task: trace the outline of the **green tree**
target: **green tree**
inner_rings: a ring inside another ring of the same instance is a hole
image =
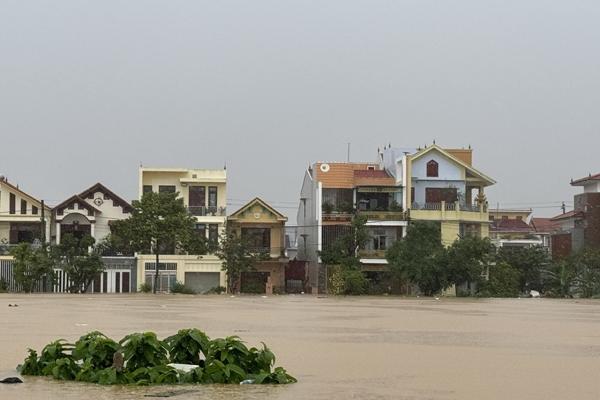
[[[160,259],[160,253],[181,251],[191,254],[206,254],[206,241],[198,235],[195,229],[196,219],[189,214],[183,202],[178,193],[160,193],[150,192],[144,194],[141,200],[132,202],[133,210],[129,219],[117,221],[113,224],[113,234],[112,243],[122,248],[144,253],[153,253],[156,258],[153,290],[156,294],[158,283]]]
[[[359,251],[364,248],[370,237],[366,225],[367,220],[365,216],[361,215],[355,215],[352,219],[352,221],[346,232],[341,235],[329,246],[320,252],[321,261],[327,265],[333,266],[331,277],[331,289],[334,294],[364,294],[367,290],[368,286],[368,282],[361,270],[361,265],[359,255]]]
[[[581,297],[589,298],[600,294],[600,250],[587,248],[580,252],[576,253],[573,258],[577,272],[577,285],[578,291]]]
[[[415,221],[408,228],[406,236],[392,245],[385,254],[391,271],[398,279],[407,280],[418,285],[421,292],[429,296],[439,292],[450,285],[445,266],[445,249],[441,242],[441,233],[439,224],[425,221]]]
[[[479,290],[479,295],[486,297],[516,297],[519,295],[520,273],[516,268],[505,262],[501,261],[489,267],[489,279],[485,281],[482,281]]]
[[[509,264],[519,272],[519,292],[525,292],[532,290],[543,291],[543,286],[542,271],[548,268],[549,260],[547,251],[542,246],[536,246],[532,247],[499,247],[497,254],[497,261]]]
[[[457,240],[447,249],[445,262],[447,274],[448,283],[459,284],[466,283],[470,291],[472,282],[478,284],[482,281],[482,274],[492,261],[495,255],[495,248],[488,238],[482,238],[475,236],[467,236]]]
[[[20,285],[23,291],[30,293],[35,289],[35,285],[45,276],[51,280],[53,277],[53,264],[51,259],[49,258],[47,248],[44,246],[40,248],[34,248],[28,243],[21,243],[10,251],[14,259],[14,264],[13,271],[15,282]]]
[[[233,293],[239,289],[240,277],[243,272],[248,272],[254,270],[254,264],[265,257],[262,254],[253,252],[252,247],[246,238],[239,236],[232,231],[222,233],[214,254],[222,261],[222,270],[225,271],[227,279],[227,287],[228,293]]]
[[[96,276],[104,271],[104,265],[100,254],[98,250],[94,245],[96,240],[88,234],[79,239],[70,234],[66,234],[61,239],[61,243],[50,247],[50,255],[55,266],[60,268],[66,272],[71,282],[69,289],[70,292],[85,293],[87,289]]]

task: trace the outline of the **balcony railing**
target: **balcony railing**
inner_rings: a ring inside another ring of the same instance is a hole
[[[465,204],[458,202],[447,202],[425,203],[420,203],[414,202],[412,205],[412,209],[417,210],[442,210],[442,208],[446,211],[461,211],[474,212],[487,211],[487,205],[469,204]]]
[[[220,207],[192,206],[188,206],[188,211],[191,215],[196,216],[226,216],[226,207]]]
[[[408,220],[409,216],[408,211],[359,211],[359,214],[364,215],[370,220],[385,221],[403,221]]]
[[[386,252],[387,251],[383,250],[363,249],[359,251],[359,258],[378,259],[385,259],[386,257]]]

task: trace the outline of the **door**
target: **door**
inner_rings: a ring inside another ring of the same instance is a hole
[[[189,196],[188,201],[190,212],[194,215],[202,215],[202,211],[203,211],[206,204],[205,191],[205,186],[189,186]]]

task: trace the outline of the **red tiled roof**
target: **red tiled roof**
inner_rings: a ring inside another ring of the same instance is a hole
[[[581,212],[579,211],[573,210],[556,216],[550,219],[553,221],[556,221],[570,218],[575,217],[581,214]]]
[[[585,182],[585,181],[592,180],[600,180],[600,173],[594,175],[592,175],[572,181],[571,184],[572,185]]]
[[[354,173],[354,177],[369,178],[390,178],[390,175],[384,170],[355,170]]]
[[[522,220],[516,219],[499,219],[493,221],[490,227],[490,230],[496,232],[531,232],[532,228],[528,224]]]
[[[544,233],[551,233],[560,230],[560,225],[552,220],[552,218],[543,218],[535,217],[531,219],[530,225],[535,232]]]

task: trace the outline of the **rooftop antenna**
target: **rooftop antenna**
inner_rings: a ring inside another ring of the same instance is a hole
[[[350,156],[351,144],[349,141],[347,144],[347,162],[350,162]]]
[[[566,213],[566,206],[564,201],[563,200],[561,207],[563,215],[564,214]]]

